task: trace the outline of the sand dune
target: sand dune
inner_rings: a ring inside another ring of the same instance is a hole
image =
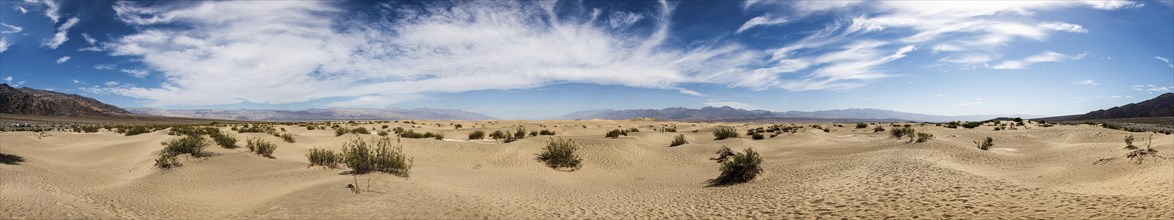
[[[1122,138],[1132,133],[1144,147],[1146,135],[1082,125],[997,131],[985,126],[972,130],[913,125],[914,129],[937,136],[927,143],[905,143],[867,129],[834,126],[829,134],[812,128],[763,140],[740,138],[714,141],[710,129],[721,124],[644,121],[460,121],[467,127],[455,131],[446,121],[430,121],[417,125],[390,122],[389,126],[444,133],[449,140],[400,139],[405,151],[415,162],[409,179],[380,173],[357,176],[362,194],[353,194],[343,186],[354,180],[341,169],[307,168],[306,152],[315,147],[336,150],[355,135],[335,137],[333,131],[278,126],[298,135],[292,144],[266,134],[236,134],[243,144],[246,137],[261,137],[279,145],[272,159],[253,155],[242,149],[206,148],[216,155],[205,158],[181,158],[185,166],[165,171],[152,167],[164,141],[176,138],[161,131],[129,137],[106,131],[89,134],[50,132],[46,138],[31,132],[0,132],[0,153],[20,156],[25,161],[0,165],[0,218],[399,218],[951,218],[1061,218],[1174,219],[1174,159],[1151,158],[1138,165],[1126,157]],[[470,131],[506,129],[523,124],[530,130],[551,129],[560,137],[581,143],[582,168],[573,172],[554,171],[534,159],[550,136],[530,137],[510,143],[483,141],[461,141]],[[720,187],[708,187],[706,181],[717,176],[719,164],[708,159],[723,144],[737,150],[753,148],[763,155],[765,173],[749,183]],[[1174,158],[1174,135],[1154,135],[1153,146],[1163,158]],[[602,138],[609,129],[637,127],[643,130],[615,139]],[[994,150],[981,151],[971,141],[989,136],[995,140]],[[668,148],[673,135],[684,134],[689,144]],[[650,128],[674,123],[679,132],[657,132]],[[741,130],[765,125],[726,123]],[[381,125],[363,124],[378,131]]]

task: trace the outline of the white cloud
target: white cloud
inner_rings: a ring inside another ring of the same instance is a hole
[[[8,83],[11,83],[13,81],[13,77],[11,76],[7,76],[3,78],[4,81]]]
[[[21,14],[25,14],[29,11],[23,7],[19,6],[14,6],[14,10],[15,10],[21,13]]]
[[[1132,86],[1133,89],[1137,91],[1152,92],[1162,92],[1162,93],[1174,91],[1174,86],[1163,87],[1161,86],[1157,86],[1150,84],[1145,85],[1137,84]]]
[[[69,56],[65,56],[61,57],[55,61],[57,64],[61,64],[69,61],[72,58]]]
[[[18,26],[2,23],[0,23],[0,34],[5,34],[18,33],[23,31],[23,28]]]
[[[1081,80],[1083,81],[1078,81],[1070,83],[1068,84],[1081,85],[1089,85],[1096,86],[1101,84],[1093,80]]]
[[[734,32],[736,33],[740,33],[751,28],[759,26],[768,26],[782,24],[788,22],[788,19],[780,17],[773,17],[769,14],[760,16],[753,18],[745,23]]]
[[[68,30],[78,23],[80,21],[77,17],[73,17],[58,27],[57,31],[53,37],[45,42],[43,45],[48,47],[52,49],[56,49],[62,44],[69,40],[68,36]]]
[[[110,81],[103,83],[108,86],[118,86],[120,83],[116,81]]]
[[[118,66],[114,64],[97,64],[93,66],[95,67],[93,68],[100,70],[112,70],[116,68]]]
[[[1138,8],[1143,6],[1145,4],[1126,0],[1086,0],[1081,2],[1091,7],[1099,9],[1110,10],[1120,9],[1127,8]]]
[[[72,79],[72,82],[75,84],[79,84],[82,82],[76,79]]]
[[[964,64],[983,64],[988,62],[992,60],[991,56],[984,54],[966,54],[964,55],[960,55],[956,57],[952,56],[947,56],[938,60],[942,62]]]
[[[91,45],[95,45],[97,42],[97,40],[93,38],[87,33],[82,33],[82,35],[84,39],[87,43]]]
[[[695,96],[704,96],[703,94],[696,91],[691,90],[683,88],[677,88],[679,93]]]
[[[630,26],[643,19],[643,15],[635,13],[631,13],[620,11],[612,13],[608,20],[609,26],[615,29],[625,28]]]
[[[59,21],[60,17],[59,13],[60,7],[58,3],[56,1],[52,0],[40,0],[41,3],[45,4],[46,8],[45,11],[45,15],[50,18],[53,22],[55,24]],[[35,1],[31,1],[27,0],[25,1],[32,2],[37,2]]]
[[[705,105],[713,107],[720,107],[727,106],[740,109],[753,110],[762,109],[758,107],[758,106],[746,103],[726,100],[709,99],[704,102]]]
[[[1159,56],[1155,56],[1154,58],[1161,61],[1166,64],[1167,64],[1168,67],[1173,68],[1174,68],[1174,63],[1171,63],[1169,59]]]
[[[1076,33],[1087,33],[1088,30],[1079,25],[1067,23],[1059,22],[1053,22],[1049,23],[1044,23],[1039,26],[1043,28],[1052,30],[1069,32]]]
[[[210,105],[246,102],[263,103],[291,103],[328,98],[347,98],[351,100],[326,104],[332,106],[343,106],[358,103],[390,104],[423,94],[495,89],[523,89],[568,82],[679,90],[676,84],[693,82],[737,85],[747,79],[736,74],[761,56],[738,45],[726,44],[701,45],[688,49],[665,48],[661,44],[667,37],[672,6],[666,2],[643,20],[654,21],[651,30],[627,31],[626,27],[613,28],[610,22],[565,18],[549,19],[554,6],[546,2],[460,2],[454,5],[417,11],[398,9],[387,13],[406,13],[415,15],[375,24],[347,24],[353,28],[338,31],[336,23],[350,21],[330,19],[330,15],[343,12],[324,3],[311,1],[238,1],[216,2],[209,1],[182,8],[166,6],[142,6],[135,2],[120,2],[115,5],[116,17],[129,24],[175,24],[182,28],[157,28],[153,25],[139,26],[140,31],[115,40],[107,50],[114,55],[139,57],[167,81],[155,88],[141,87],[108,88],[111,93],[147,100],[152,105]]]
[[[987,102],[980,98],[976,98],[978,99],[972,100],[959,102],[958,105],[963,106],[971,106],[983,104]]]
[[[7,50],[12,44],[9,43],[6,38],[0,38],[0,53],[1,53]]]
[[[134,77],[140,78],[144,78],[150,74],[150,71],[145,70],[141,69],[121,69],[121,72],[126,73]]]
[[[998,64],[988,67],[992,69],[1025,69],[1029,66],[1036,63],[1055,62],[1059,62],[1069,60],[1080,60],[1089,54],[1086,52],[1070,56],[1060,53],[1049,51],[1045,51],[1038,54],[1027,57],[1021,60],[1005,60]]]

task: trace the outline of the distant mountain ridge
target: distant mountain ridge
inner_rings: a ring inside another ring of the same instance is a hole
[[[116,106],[103,103],[94,99],[74,94],[67,94],[58,92],[35,89],[24,87],[18,89],[12,87],[7,84],[0,84],[0,113],[28,115],[60,116],[63,115],[92,115],[115,114],[130,114],[130,112]]]
[[[679,107],[660,109],[604,110],[594,110],[575,112],[561,116],[559,119],[606,119],[619,120],[637,118],[655,118],[669,120],[698,121],[716,121],[770,119],[774,118],[783,119],[790,118],[813,119],[822,119],[832,121],[857,120],[894,121],[917,121],[934,122],[957,121],[975,121],[986,120],[998,117],[1040,117],[1033,115],[981,115],[947,116],[931,115],[901,112],[889,110],[875,109],[844,109],[807,112],[799,111],[775,112],[763,110],[746,110],[724,106],[722,107],[704,107],[700,109],[692,109]]]
[[[1089,112],[1076,118],[1076,120],[1103,119],[1129,118],[1152,117],[1174,117],[1174,93],[1164,93],[1152,99],[1136,103],[1128,104],[1121,106]]]
[[[320,120],[390,120],[413,119],[436,120],[491,120],[495,118],[486,115],[459,110],[423,108],[410,109],[394,108],[381,109],[361,108],[325,109],[289,110],[263,110],[241,109],[232,110],[200,109],[189,110],[179,109],[135,108],[130,108],[131,113],[175,117],[259,121],[297,121]]]

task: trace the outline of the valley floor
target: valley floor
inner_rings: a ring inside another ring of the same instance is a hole
[[[506,218],[548,219],[587,218],[953,218],[1174,219],[1174,135],[1154,135],[1152,145],[1159,155],[1138,163],[1125,157],[1123,138],[1131,133],[1144,148],[1148,135],[1081,125],[994,131],[989,125],[967,130],[915,124],[911,128],[937,136],[926,143],[909,143],[888,137],[888,132],[873,133],[873,125],[863,129],[822,124],[830,133],[808,127],[799,132],[756,141],[746,137],[715,141],[710,131],[717,125],[735,126],[741,131],[767,125],[634,121],[434,121],[418,124],[390,123],[392,127],[444,133],[451,140],[401,139],[406,154],[415,161],[408,179],[385,174],[339,175],[346,170],[310,167],[305,154],[314,147],[336,150],[355,135],[336,136],[332,130],[310,130],[296,126],[278,126],[298,135],[294,144],[263,133],[236,134],[225,127],[220,129],[238,136],[242,145],[246,136],[267,139],[279,146],[271,159],[252,155],[244,149],[224,149],[212,144],[206,148],[217,155],[205,158],[180,158],[185,165],[167,171],[153,167],[164,141],[177,138],[161,131],[128,137],[104,130],[98,133],[49,132],[46,136],[31,132],[0,132],[0,204],[0,219],[119,218],[151,219],[164,218]],[[512,143],[462,140],[470,131],[508,129],[524,124],[528,130],[551,129],[560,137],[581,143],[582,168],[572,172],[555,171],[534,159],[550,136],[529,137]],[[720,164],[708,159],[722,145],[735,149],[752,148],[762,154],[764,173],[749,183],[710,188],[706,182],[719,174]],[[643,129],[617,139],[603,138],[605,132],[619,128]],[[992,136],[995,146],[987,152],[976,148],[972,141]],[[690,144],[669,148],[673,136],[683,133]],[[353,195],[345,186],[357,180],[362,193]],[[665,125],[678,127],[678,133],[653,131]],[[361,124],[375,130],[384,130],[380,124]],[[447,123],[461,123],[468,127],[455,129]],[[358,135],[365,140],[379,136]]]

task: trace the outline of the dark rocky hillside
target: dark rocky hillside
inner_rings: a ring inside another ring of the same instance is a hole
[[[103,103],[94,99],[74,94],[68,94],[57,92],[33,89],[25,87],[17,89],[12,87],[7,84],[0,84],[0,113],[28,115],[42,115],[46,116],[69,115],[89,115],[112,114],[131,114],[127,110],[111,105]]]
[[[1106,119],[1127,118],[1158,117],[1170,117],[1174,116],[1174,93],[1165,93],[1155,98],[1137,103],[1133,103],[1111,108],[1094,111],[1079,116],[1074,120]]]

